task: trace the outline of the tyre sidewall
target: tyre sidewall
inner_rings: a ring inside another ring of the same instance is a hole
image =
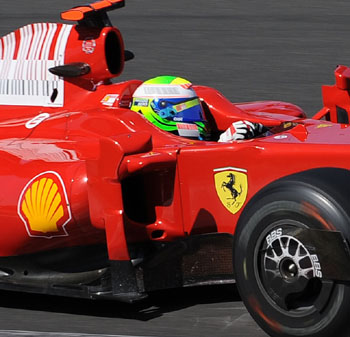
[[[331,198],[316,187],[299,182],[292,185],[285,183],[276,186],[268,191],[248,208],[242,216],[235,234],[234,265],[238,289],[250,313],[267,332],[273,336],[329,336],[335,333],[342,337],[342,323],[343,317],[350,309],[350,297],[348,288],[340,284],[335,286],[329,302],[321,315],[311,314],[306,316],[290,315],[283,311],[278,309],[264,290],[257,274],[256,247],[262,244],[261,240],[272,230],[271,223],[284,218],[299,222],[312,229],[340,230],[348,238],[350,237],[348,228],[349,218],[339,203]]]

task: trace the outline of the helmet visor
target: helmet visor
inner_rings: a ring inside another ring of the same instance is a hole
[[[154,99],[151,103],[152,109],[162,118],[178,122],[203,122],[205,121],[200,101],[197,97],[192,98],[186,98],[188,99],[180,98]]]

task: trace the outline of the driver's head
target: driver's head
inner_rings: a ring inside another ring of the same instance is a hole
[[[133,95],[131,110],[142,113],[149,121],[161,129],[167,131],[186,137],[197,138],[207,138],[206,123],[200,101],[192,87],[192,83],[180,77],[170,76],[159,76],[146,81],[136,89]]]

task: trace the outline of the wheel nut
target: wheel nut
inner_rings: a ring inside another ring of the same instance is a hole
[[[291,263],[288,267],[288,270],[290,274],[292,277],[296,276],[297,272],[297,267],[295,263]]]

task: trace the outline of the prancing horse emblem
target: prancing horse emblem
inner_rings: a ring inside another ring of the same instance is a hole
[[[214,173],[215,186],[217,194],[221,202],[226,209],[233,214],[237,213],[242,207],[245,201],[247,196],[248,186],[248,181],[246,171],[245,169],[227,167],[221,169],[219,168],[214,170],[215,174]]]
[[[239,185],[240,191],[239,193],[235,187],[234,188],[235,180],[235,176],[233,173],[229,173],[229,175],[227,175],[227,178],[230,178],[228,182],[223,182],[221,187],[225,190],[226,189],[228,189],[230,192],[232,197],[229,199],[233,199],[233,201],[236,201],[237,197],[242,194],[242,186],[241,184]]]

